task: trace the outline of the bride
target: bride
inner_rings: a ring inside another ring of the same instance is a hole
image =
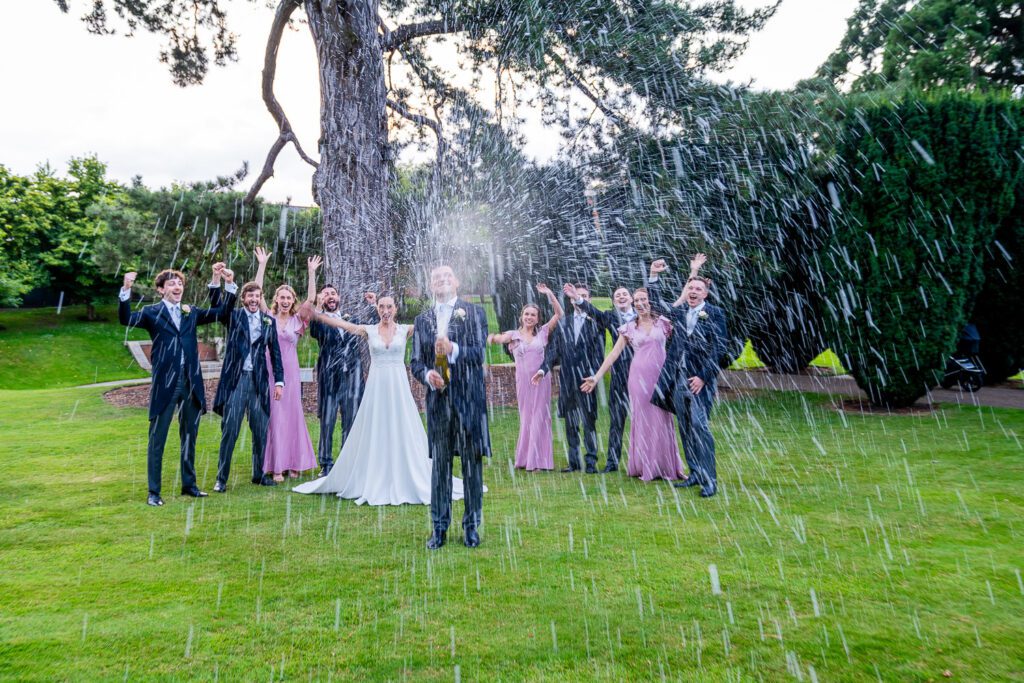
[[[405,348],[413,326],[396,324],[396,306],[393,297],[383,296],[376,302],[380,321],[378,325],[355,325],[343,319],[326,316],[306,308],[302,311],[324,324],[367,338],[371,359],[371,363],[363,397],[351,429],[328,476],[297,486],[292,490],[299,493],[335,493],[340,497],[371,505],[429,504],[431,496],[431,472],[427,436],[410,388],[405,365]],[[463,498],[462,479],[453,478],[453,498]]]

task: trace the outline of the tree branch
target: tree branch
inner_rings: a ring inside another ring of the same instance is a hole
[[[267,109],[278,125],[279,133],[268,154],[260,174],[243,200],[245,204],[251,204],[267,180],[273,176],[275,162],[279,154],[287,143],[292,143],[301,158],[315,169],[320,165],[307,155],[300,144],[282,107],[274,94],[273,88],[276,74],[277,56],[283,34],[292,14],[301,5],[301,0],[282,0],[277,9],[268,38],[262,75],[262,96]]]
[[[607,118],[616,126],[622,127],[622,119],[605,105],[582,80],[572,72],[566,62],[559,56],[552,52],[547,53],[557,62],[562,69],[567,80],[584,94],[602,113]]]
[[[441,19],[402,25],[390,32],[385,26],[382,42],[384,52],[396,49],[403,44],[413,39],[430,35],[440,35],[459,32],[466,30],[465,24],[447,19]]]
[[[419,125],[426,126],[433,130],[437,138],[438,147],[437,154],[438,164],[442,162],[446,145],[443,138],[441,126],[439,122],[422,115],[418,114],[412,112],[402,104],[388,98],[386,101],[387,106],[405,118]]]

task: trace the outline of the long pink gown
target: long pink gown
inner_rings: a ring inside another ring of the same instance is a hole
[[[627,474],[645,481],[661,478],[671,480],[683,478],[683,469],[671,414],[653,405],[651,399],[666,358],[666,343],[671,327],[670,321],[661,316],[647,333],[639,328],[635,320],[619,328],[618,332],[627,338],[634,351],[628,378],[628,392],[630,401],[631,419]]]
[[[291,316],[283,326],[278,320],[277,332],[284,372],[285,385],[281,401],[271,401],[268,432],[264,461],[264,473],[282,473],[289,470],[300,472],[314,468],[317,464],[302,405],[300,368],[297,352],[297,343],[308,325],[297,316]],[[268,349],[266,359],[271,387],[274,383]]]
[[[547,373],[536,387],[530,381],[542,364],[548,337],[547,327],[541,327],[531,342],[526,342],[518,330],[510,331],[511,339],[510,345],[516,366],[516,386],[518,407],[520,419],[520,428],[515,457],[515,467],[529,471],[554,469],[551,413],[550,409],[552,389],[551,374]]]

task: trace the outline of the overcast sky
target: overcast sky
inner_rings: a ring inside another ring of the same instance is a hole
[[[85,10],[84,0],[72,0],[72,14],[61,14],[52,0],[6,3],[0,29],[0,90],[4,95],[0,116],[0,162],[16,173],[29,173],[46,160],[63,172],[68,158],[92,152],[109,165],[109,175],[123,182],[138,174],[153,188],[177,180],[201,180],[233,172],[246,159],[256,174],[277,131],[260,98],[260,77],[266,34],[273,14],[260,3],[232,2],[228,13],[239,39],[239,61],[222,68],[213,67],[204,84],[183,89],[173,85],[165,66],[158,62],[159,41],[149,35],[101,37],[89,35],[78,18]],[[722,78],[754,83],[758,88],[783,89],[810,75],[839,42],[857,0],[786,0],[765,30],[751,38],[749,49]],[[319,101],[315,56],[306,28],[286,35],[280,52],[276,92],[306,150],[315,156]],[[262,196],[276,202],[290,196],[294,204],[310,204],[310,168],[300,161],[289,146],[278,159],[275,177],[264,186]],[[527,117],[528,154],[544,161],[558,145],[557,133],[544,129],[537,117]],[[749,5],[760,4],[758,0],[744,0]]]

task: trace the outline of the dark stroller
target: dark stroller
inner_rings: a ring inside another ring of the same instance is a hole
[[[962,332],[954,355],[949,358],[941,384],[942,388],[948,389],[957,383],[963,391],[976,392],[984,385],[985,375],[984,369],[978,356],[980,348],[980,334],[974,324],[968,323]]]

